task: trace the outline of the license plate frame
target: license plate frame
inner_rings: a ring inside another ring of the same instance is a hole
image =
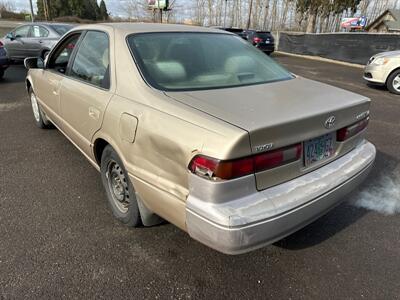
[[[330,133],[305,141],[303,148],[304,152],[304,163],[306,167],[317,165],[329,159],[334,155],[335,151],[335,133]]]

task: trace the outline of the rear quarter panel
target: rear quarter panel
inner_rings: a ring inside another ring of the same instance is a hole
[[[95,135],[94,140],[101,138],[109,142],[121,157],[137,192],[140,198],[148,208],[180,228],[185,229],[185,202],[189,193],[188,174],[188,164],[197,153],[207,154],[216,157],[223,156],[234,149],[243,149],[237,151],[250,151],[247,133],[207,115],[203,115],[192,109],[184,106],[165,96],[163,108],[156,98],[152,106],[120,96],[114,95],[109,104],[104,119],[102,129]],[[134,136],[133,141],[125,138],[126,132],[121,120],[127,115],[133,116],[137,120],[131,129]]]

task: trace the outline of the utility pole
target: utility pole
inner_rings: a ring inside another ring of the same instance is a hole
[[[252,8],[253,4],[253,0],[250,0],[249,13],[248,18],[247,25],[246,29],[249,29],[251,21]]]
[[[32,0],[29,0],[30,4],[31,16],[31,22],[34,22],[34,18],[33,5]]]

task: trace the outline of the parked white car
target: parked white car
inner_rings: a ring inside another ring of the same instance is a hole
[[[391,51],[377,54],[370,58],[365,69],[363,78],[369,83],[374,84],[381,85],[385,85],[391,93],[398,94],[400,95],[400,51]]]

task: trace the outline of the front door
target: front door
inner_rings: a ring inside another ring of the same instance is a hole
[[[30,30],[30,26],[28,25],[24,25],[26,26],[21,26],[15,29],[12,33],[14,37],[13,39],[8,39],[5,46],[7,51],[10,58],[15,59],[22,59],[26,57],[31,56],[32,52],[30,48],[26,44],[29,38],[28,38]]]
[[[68,70],[67,76],[62,83],[60,93],[60,106],[61,114],[64,124],[63,129],[65,132],[81,150],[88,154],[90,153],[91,140],[96,131],[101,127],[104,113],[108,103],[112,96],[110,90],[110,77],[109,50],[110,44],[108,34],[100,31],[87,31],[81,40],[78,47],[75,57]]]
[[[65,79],[67,67],[72,55],[74,49],[80,37],[81,33],[74,33],[64,39],[54,50],[49,58],[45,69],[40,70],[42,76],[35,76],[35,85],[37,88],[35,92],[38,99],[45,112],[56,125],[61,126],[60,117],[60,90],[62,81]]]

